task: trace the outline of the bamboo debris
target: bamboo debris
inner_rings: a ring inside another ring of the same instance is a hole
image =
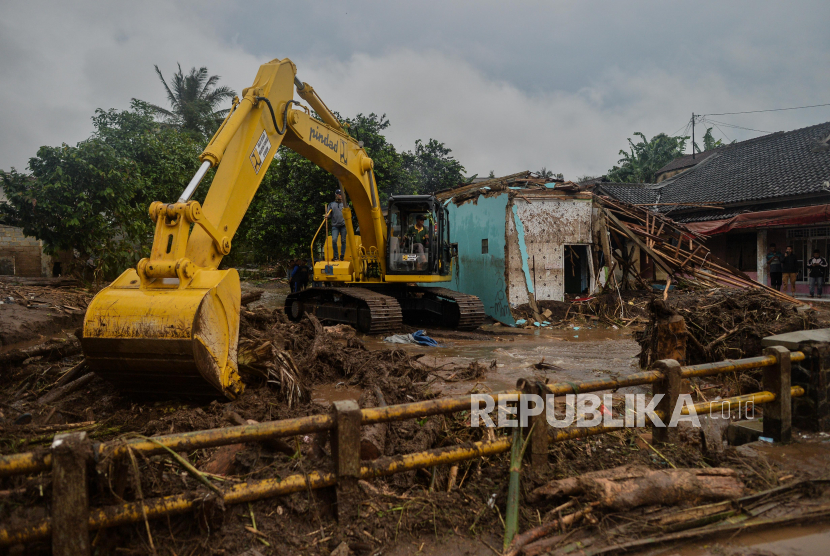
[[[521,465],[522,449],[522,429],[519,427],[515,427],[513,433],[513,441],[511,451],[509,474],[508,490],[505,525],[505,534],[503,546],[503,552],[506,552],[510,546],[517,532],[518,528],[519,486]]]
[[[610,230],[618,244],[629,240],[642,250],[645,261],[650,261],[667,274],[673,283],[682,281],[690,285],[706,289],[725,286],[746,289],[758,289],[784,301],[798,303],[794,298],[753,280],[749,276],[718,258],[704,244],[704,237],[660,213],[650,211],[644,206],[632,205],[605,197],[596,197],[604,223],[598,227]],[[629,269],[639,283],[644,283],[636,269]],[[624,284],[629,277],[623,277]],[[607,249],[603,244],[603,252]]]

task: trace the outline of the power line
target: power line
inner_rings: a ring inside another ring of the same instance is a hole
[[[813,105],[805,106],[784,108],[761,110],[749,111],[726,113],[719,113],[705,114],[702,116],[708,116],[715,115],[713,116],[730,115],[746,114],[767,112],[786,111],[791,110],[811,108],[818,107],[830,106],[830,102],[826,104]]]
[[[691,124],[691,120],[685,124],[686,125],[682,127],[672,134],[671,133],[671,137],[676,137],[681,130],[683,130],[683,131],[682,135],[686,135],[687,131]]]
[[[727,140],[727,141],[731,141],[731,140],[719,126],[713,122],[713,124],[723,135]]]
[[[722,126],[726,127],[745,130],[768,134],[773,132],[763,130],[759,130],[751,128],[740,126],[734,124],[718,121],[712,120],[704,117],[703,122],[711,123],[717,126],[717,124],[724,125]]]

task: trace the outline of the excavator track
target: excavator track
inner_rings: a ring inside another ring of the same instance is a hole
[[[459,330],[472,330],[477,328],[484,322],[485,316],[483,304],[478,297],[454,291],[447,288],[437,287],[418,287],[416,288],[407,288],[411,291],[417,291],[432,299],[438,299],[442,298],[450,300],[457,306],[457,321],[454,310],[449,322],[444,323]]]
[[[308,289],[287,295],[284,311],[290,320],[299,321],[306,312],[314,315],[323,322],[348,324],[367,334],[376,334],[399,330],[402,323],[402,314],[400,306],[395,298],[372,290],[360,287],[321,287]]]

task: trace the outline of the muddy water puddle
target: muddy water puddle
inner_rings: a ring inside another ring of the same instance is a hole
[[[249,304],[249,309],[262,307],[270,311],[284,308],[285,300],[289,292],[289,287],[286,283],[274,280],[275,281],[253,282],[243,282],[242,287],[243,293],[248,291],[259,290],[263,290],[262,297],[258,300]]]
[[[495,335],[490,339],[442,339],[439,330],[433,334],[442,347],[430,348],[413,345],[388,344],[377,338],[364,338],[369,349],[388,349],[392,347],[401,347],[411,353],[424,353],[420,361],[440,369],[436,372],[442,379],[437,380],[433,387],[445,395],[462,394],[475,387],[484,391],[497,391],[514,388],[518,379],[523,378],[553,382],[590,380],[630,374],[637,371],[636,357],[640,349],[627,330],[602,329],[562,330],[511,330],[503,335]],[[488,368],[484,377],[478,380],[454,382],[454,374],[476,360]]]
[[[349,386],[342,383],[320,385],[313,388],[311,396],[313,402],[322,406],[327,407],[336,401],[349,400],[358,400],[363,390],[357,387]]]
[[[46,343],[51,340],[68,340],[74,333],[74,329],[65,329],[55,333],[46,335],[42,334],[32,339],[0,346],[0,355],[17,349],[22,350]]]

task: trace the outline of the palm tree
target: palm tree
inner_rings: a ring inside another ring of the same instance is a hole
[[[172,87],[168,85],[157,65],[154,66],[158,76],[164,86],[171,106],[171,110],[149,103],[149,107],[166,123],[177,127],[184,131],[210,137],[227,114],[229,109],[216,110],[223,101],[232,99],[237,94],[227,86],[217,87],[219,75],[209,76],[206,66],[198,69],[192,67],[188,75],[184,75],[180,64],[178,64],[178,72],[174,73],[171,83]]]

